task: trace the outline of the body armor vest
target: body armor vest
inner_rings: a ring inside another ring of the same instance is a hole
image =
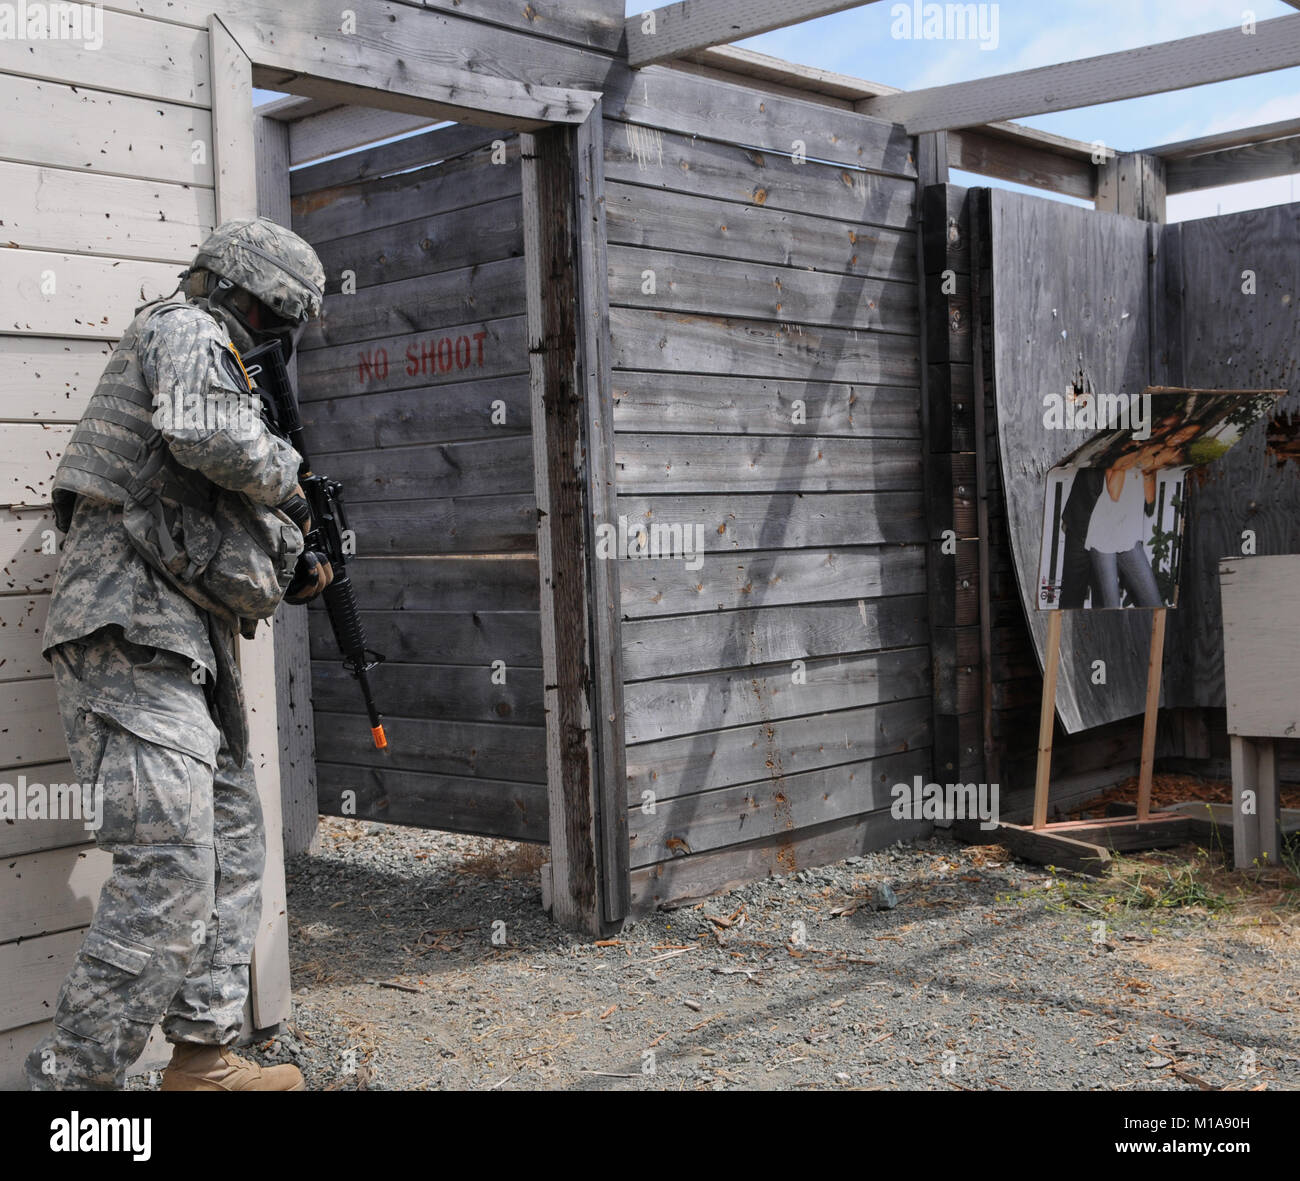
[[[128,326],[114,351],[56,469],[52,497],[57,527],[67,533],[79,493],[120,506],[159,497],[192,507],[207,508],[212,502],[214,487],[198,473],[175,462],[154,422],[155,404],[143,374],[138,348],[143,328],[154,315],[184,305],[171,299],[145,305]]]

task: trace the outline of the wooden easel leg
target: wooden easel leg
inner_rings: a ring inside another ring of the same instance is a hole
[[[1278,773],[1275,745],[1273,738],[1256,739],[1257,819],[1259,838],[1259,851],[1262,862],[1272,866],[1278,864],[1279,852],[1280,807]]]
[[[1166,623],[1166,607],[1154,608],[1149,654],[1148,672],[1137,806],[1138,821],[1146,820],[1149,814],[1153,777],[1154,757]]]
[[[1047,811],[1055,714],[1055,704],[1063,611],[1050,610],[1045,655],[1043,693],[1041,706],[1034,803],[1032,828],[1043,829],[1047,822]]]

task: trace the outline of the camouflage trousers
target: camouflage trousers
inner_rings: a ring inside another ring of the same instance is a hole
[[[30,1053],[25,1068],[33,1089],[113,1089],[122,1087],[127,1069],[141,1054],[153,1025],[160,1021],[168,1041],[227,1045],[237,1037],[249,988],[249,965],[258,922],[265,843],[261,809],[250,760],[236,767],[188,658],[167,650],[130,643],[116,626],[51,650],[59,704],[75,771],[81,783],[103,785],[102,824],[96,834],[97,845],[113,854],[112,870],[72,968],[57,997],[53,1033]]]

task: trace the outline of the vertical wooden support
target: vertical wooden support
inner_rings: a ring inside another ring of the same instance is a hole
[[[284,855],[288,857],[309,850],[315,838],[318,820],[314,750],[314,723],[311,705],[310,658],[307,609],[283,603],[274,616],[276,703]],[[258,212],[289,228],[292,221],[289,185],[289,124],[283,121],[255,115],[254,124],[257,202]],[[297,386],[297,356],[289,361],[291,378]]]
[[[1061,610],[1050,610],[1046,644],[1042,702],[1040,712],[1040,723],[1032,827],[1040,829],[1046,826],[1051,769],[1051,762],[1055,716],[1055,706],[1060,650],[1062,615]]]
[[[244,683],[249,729],[249,748],[263,812],[266,841],[266,862],[262,884],[262,911],[253,954],[250,1022],[254,1028],[270,1028],[290,1015],[288,935],[281,826],[279,743],[276,712],[274,628],[268,625],[254,641],[239,641],[239,662]],[[209,24],[211,46],[213,151],[218,222],[257,214],[251,61],[215,15]]]
[[[1167,614],[1167,607],[1153,609],[1149,654],[1137,807],[1138,821],[1146,820],[1149,814],[1154,765],[1154,760]]]
[[[614,517],[612,405],[607,347],[607,268],[604,259],[603,146],[600,104],[582,128],[555,127],[522,136],[523,200],[535,483],[539,521],[538,539],[547,753],[553,916],[560,924],[600,935],[626,916],[630,894],[621,698],[622,681],[617,569],[596,557],[594,527]]]
[[[1229,737],[1233,791],[1233,843],[1235,867],[1241,869],[1250,867],[1260,853],[1258,819],[1259,801],[1256,747],[1252,739],[1232,733]],[[1245,805],[1245,793],[1255,791],[1254,814],[1249,813]]]
[[[1154,155],[1139,153],[1119,153],[1110,157],[1098,167],[1098,181],[1095,205],[1098,210],[1120,213],[1143,220],[1164,222],[1166,214],[1166,186],[1164,161]]]

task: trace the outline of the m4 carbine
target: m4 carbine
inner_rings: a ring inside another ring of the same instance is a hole
[[[349,532],[340,483],[312,471],[296,399],[280,343],[278,339],[253,349],[242,357],[246,371],[254,379],[275,431],[291,444],[302,458],[298,477],[310,510],[312,529],[305,539],[305,549],[325,555],[333,570],[333,582],[321,593],[344,668],[357,679],[363,695],[375,747],[387,753],[387,740],[381,718],[373,698],[368,673],[386,658],[369,650],[346,562],[344,535]]]

